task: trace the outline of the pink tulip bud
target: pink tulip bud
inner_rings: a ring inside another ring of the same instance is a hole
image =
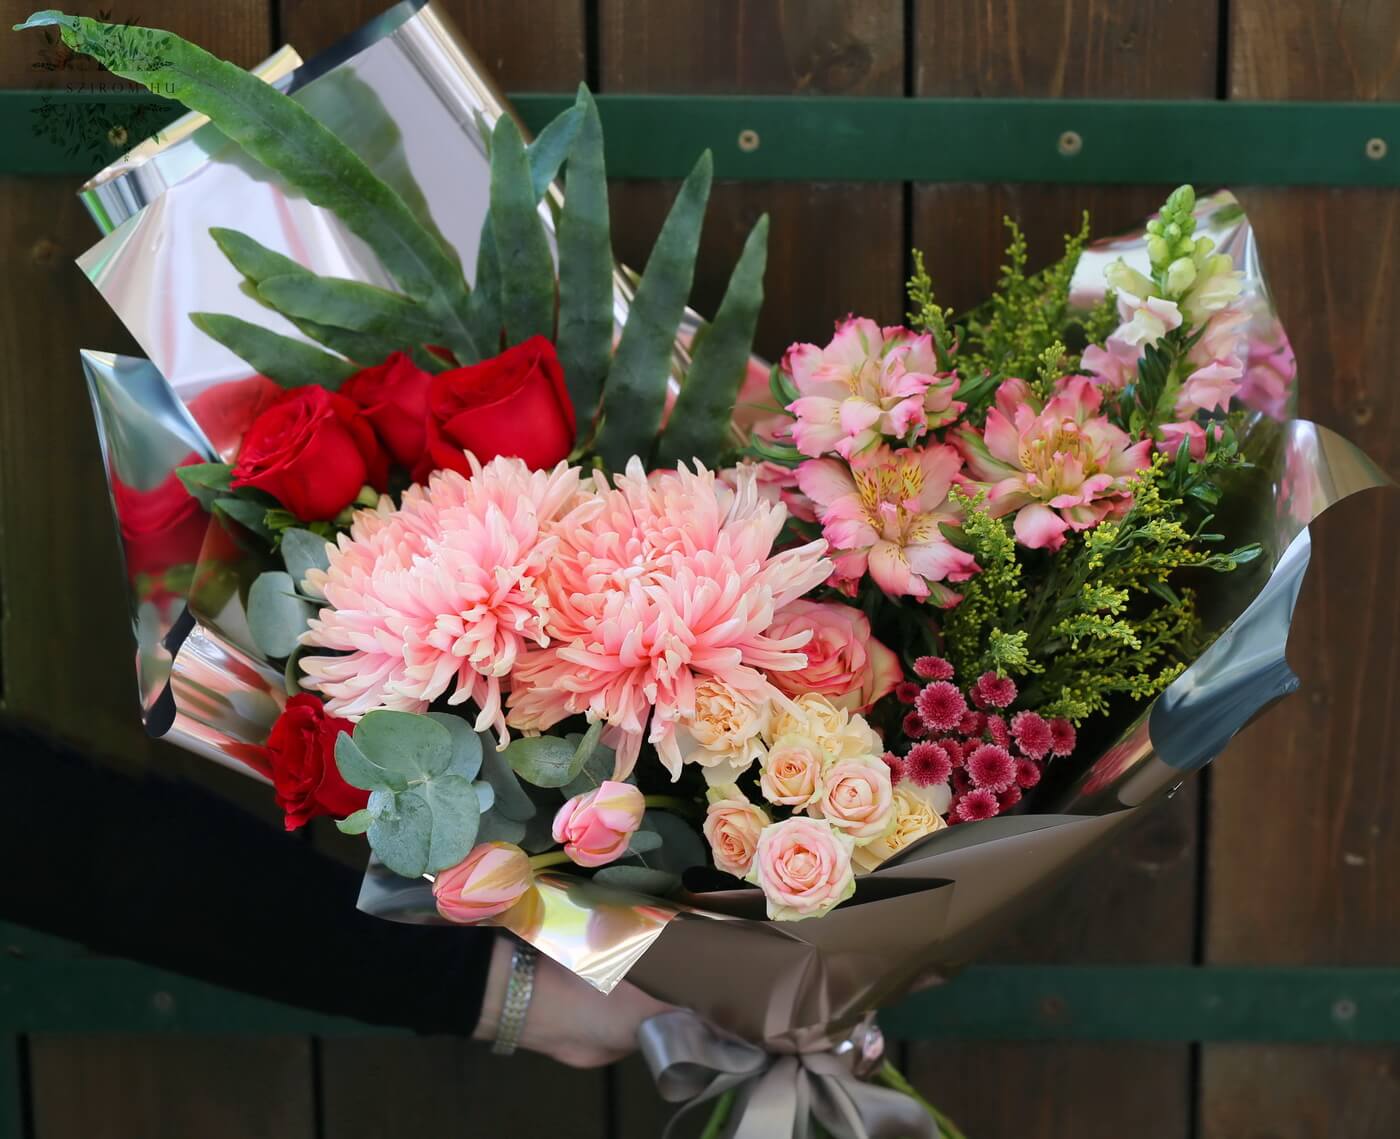
[[[594,791],[573,797],[561,807],[553,822],[553,838],[564,845],[564,851],[572,861],[581,866],[596,867],[612,862],[625,854],[631,835],[637,830],[644,812],[644,797],[636,786],[618,781],[605,781]]]
[[[470,925],[498,915],[514,906],[532,888],[533,876],[528,855],[517,846],[503,842],[488,842],[476,845],[462,862],[437,874],[432,887],[439,913],[451,921]]]

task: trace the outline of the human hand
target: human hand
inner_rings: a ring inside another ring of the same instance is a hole
[[[652,998],[624,980],[607,996],[542,954],[537,963],[534,990],[518,1045],[575,1068],[594,1068],[611,1063],[635,1051],[637,1029],[643,1021],[672,1007]],[[513,943],[507,936],[496,937],[481,1014],[473,1039],[488,1041],[493,1040],[500,1017],[511,966]]]

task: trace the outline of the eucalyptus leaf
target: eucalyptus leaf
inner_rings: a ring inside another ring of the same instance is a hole
[[[649,810],[645,812],[642,828],[658,833],[661,840],[660,846],[646,855],[647,866],[680,875],[692,866],[708,864],[708,856],[703,842],[696,830],[687,822],[674,814],[660,810]]]
[[[220,463],[199,463],[178,467],[174,471],[189,494],[197,500],[203,509],[210,510],[218,497],[229,494],[232,469],[231,465]]]
[[[282,531],[279,548],[288,572],[300,592],[320,598],[321,594],[307,586],[305,580],[307,573],[312,569],[326,570],[329,566],[328,550],[330,545],[325,538],[308,530],[292,527]]]
[[[558,224],[559,272],[558,354],[576,416],[579,442],[589,435],[612,358],[614,325],[613,262],[602,129],[595,102],[582,83],[577,96],[582,121],[569,159],[564,203]]]
[[[477,794],[479,810],[483,816],[493,808],[495,800],[495,791],[491,784],[484,780],[478,780],[472,784]]]
[[[527,782],[539,787],[552,788],[564,786],[577,776],[583,765],[574,763],[577,753],[573,744],[563,738],[551,736],[518,737],[510,743],[505,752],[506,758],[514,772]]]
[[[423,796],[431,812],[431,833],[426,870],[433,872],[456,864],[466,857],[475,843],[480,817],[479,799],[475,787],[469,780],[451,772],[432,778],[414,788],[414,792]]]
[[[368,758],[378,766],[410,783],[440,775],[447,771],[454,758],[454,740],[448,728],[431,716],[378,708],[364,715],[355,727],[354,741]]]
[[[364,834],[373,823],[374,818],[366,808],[354,812],[343,819],[336,820],[335,825],[342,833],[354,835]]]
[[[631,455],[647,456],[655,443],[665,401],[674,340],[691,289],[700,234],[714,166],[710,152],[705,152],[682,186],[655,243],[643,273],[612,362],[604,394],[604,417],[596,449],[605,464],[614,471],[622,470]]]
[[[372,850],[391,871],[405,877],[416,878],[427,872],[433,832],[433,812],[426,801],[413,791],[406,791],[396,796],[394,812],[375,819],[366,833]]]
[[[369,757],[355,741],[350,732],[342,731],[336,740],[334,754],[338,770],[347,783],[354,787],[371,791],[371,796],[368,808],[375,814],[383,813],[392,803],[392,799],[375,799],[387,789],[391,792],[406,788],[408,782],[403,777],[380,766]]]
[[[427,717],[447,728],[452,741],[453,753],[451,762],[446,770],[470,781],[475,780],[481,769],[483,748],[481,738],[461,716],[447,713],[428,712]]]
[[[562,788],[563,794],[568,798],[597,789],[605,781],[612,779],[615,768],[615,750],[600,744],[595,749],[592,755],[584,764],[574,779]],[[636,782],[630,776],[627,782]]]
[[[280,570],[260,574],[250,587],[247,602],[247,617],[249,629],[255,645],[269,658],[282,659],[289,657],[298,646],[298,640],[314,613],[314,607],[296,595],[296,587],[290,575]]]
[[[537,807],[512,769],[503,752],[497,750],[493,744],[488,743],[482,750],[482,776],[494,789],[496,796],[494,811],[511,819],[524,822],[536,815]]]
[[[527,853],[536,854],[555,849],[558,845],[553,836],[552,829],[553,812],[541,811],[525,822],[525,833],[519,844]]]
[[[418,221],[400,196],[373,174],[362,159],[293,99],[236,65],[223,61],[171,33],[157,29],[109,24],[48,10],[31,16],[24,26],[57,26],[67,48],[93,57],[114,74],[136,82],[205,115],[246,152],[300,190],[314,204],[331,210],[372,249],[403,290],[429,307],[443,326],[443,342],[454,351],[471,343],[463,319],[467,289],[460,269],[441,241]]]
[[[632,835],[628,845],[628,853],[632,855],[644,854],[657,849],[661,846],[663,841],[660,835],[651,830],[640,829]]]
[[[316,385],[334,390],[358,370],[352,363],[306,343],[271,331],[236,317],[222,314],[191,312],[189,317],[196,327],[227,348],[261,374],[288,388]]]
[[[667,896],[680,885],[680,876],[666,871],[634,865],[614,865],[602,868],[595,873],[594,880],[605,885],[650,896]]]
[[[396,799],[397,791],[385,788],[380,788],[370,792],[366,808],[373,818],[390,817],[396,813]]]
[[[491,167],[491,226],[498,262],[504,270],[501,275],[501,315],[508,343],[519,343],[538,335],[552,338],[554,332],[555,270],[549,243],[538,209],[528,160],[519,130],[511,116],[502,115],[493,132]]]
[[[520,846],[525,837],[527,824],[507,817],[498,810],[490,810],[483,814],[478,828],[477,843],[494,842],[505,842]]]
[[[719,465],[729,441],[735,403],[747,372],[759,313],[763,300],[763,280],[767,256],[768,218],[766,214],[754,226],[732,273],[715,319],[698,343],[674,408],[659,441],[656,460],[660,467],[675,467],[678,463],[699,460],[712,467]]]

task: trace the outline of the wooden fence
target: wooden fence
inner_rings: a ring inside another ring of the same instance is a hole
[[[1400,101],[1400,4],[1328,0],[440,0],[508,90],[568,91],[582,78],[602,92],[1069,98]],[[1392,593],[1400,551],[1400,504],[1375,496],[1343,505],[1322,521],[1290,655],[1305,688],[1238,739],[1225,758],[1063,889],[1000,948],[995,962],[1132,965],[1351,966],[1400,964],[1400,827],[1396,827],[1400,610]],[[122,349],[131,342],[71,262],[95,236],[66,179],[0,178],[0,248],[6,269],[0,311],[0,647],[3,710],[133,767],[160,764],[252,804],[254,791],[236,777],[145,739],[138,726],[116,549],[76,346]],[[634,1139],[658,1134],[665,1114],[634,1061],[602,1073],[571,1073],[527,1057],[501,1063],[462,1042],[386,1037],[32,1034],[21,1067],[32,1139],[363,1138],[397,1135],[548,1135]],[[910,1074],[977,1139],[1383,1139],[1400,1133],[1400,1046],[962,1041],[905,1045]],[[697,307],[711,310],[744,234],[761,211],[774,220],[760,349],[773,356],[792,340],[822,338],[834,316],[854,310],[892,323],[901,316],[907,249],[923,247],[944,302],[963,307],[986,294],[1000,266],[1002,214],[1018,216],[1043,260],[1088,206],[1101,233],[1136,222],[1162,198],[1163,186],[743,182],[716,186],[697,289]],[[1300,365],[1302,412],[1353,438],[1392,474],[1400,468],[1400,402],[1397,397],[1400,190],[1236,187],[1255,225]],[[287,40],[308,56],[377,12],[386,0],[134,0],[82,10],[173,29],[246,66]],[[634,182],[614,186],[614,228],[623,259],[640,264],[674,186]],[[63,85],[62,77],[37,68],[35,38],[0,34],[0,87]],[[28,14],[27,0],[0,0],[5,26]],[[81,673],[55,674],[54,665],[78,659]]]

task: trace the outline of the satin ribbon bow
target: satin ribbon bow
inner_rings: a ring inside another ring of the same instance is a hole
[[[663,1133],[663,1139],[673,1136],[677,1124],[687,1113],[733,1089],[737,1093],[723,1139],[811,1139],[813,1118],[835,1139],[940,1139],[936,1124],[919,1104],[903,1094],[862,1081],[852,1071],[852,1060],[831,1050],[781,1054],[770,1053],[750,1043],[720,1034],[690,1010],[674,1010],[647,1019],[638,1030],[639,1044],[661,1094],[668,1102],[684,1104]]]

